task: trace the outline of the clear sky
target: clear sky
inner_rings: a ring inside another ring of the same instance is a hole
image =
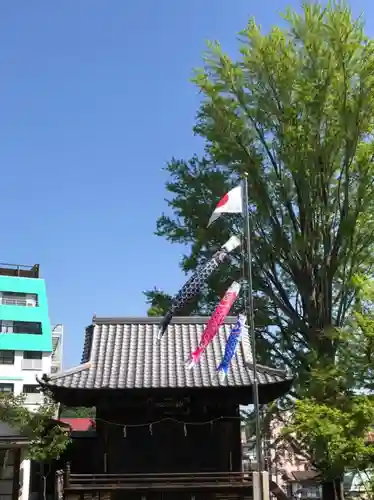
[[[186,158],[201,151],[201,143],[191,134],[198,103],[197,91],[189,81],[193,67],[199,66],[206,39],[218,39],[228,51],[235,54],[236,34],[252,15],[266,29],[279,22],[278,13],[288,5],[297,6],[301,3],[276,0],[54,0],[15,0],[0,3],[0,118],[1,220],[2,234],[0,262],[27,264],[39,263],[47,284],[51,322],[65,324],[65,368],[79,363],[85,326],[89,324],[94,313],[100,316],[134,316],[146,314],[146,307],[142,291],[156,286],[174,293],[183,280],[178,264],[182,250],[153,235],[156,220],[165,208],[165,175],[162,170],[167,160],[173,156]],[[374,29],[374,8],[371,0],[354,0],[354,12],[365,12],[369,34]]]

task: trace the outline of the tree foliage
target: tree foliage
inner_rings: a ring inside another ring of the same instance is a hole
[[[292,415],[292,423],[285,429],[285,433],[291,433],[309,454],[311,458],[311,462],[318,470],[322,471],[323,477],[333,479],[342,476],[346,469],[363,470],[373,465],[374,455],[374,448],[368,445],[368,436],[374,420],[374,403],[366,396],[356,396],[344,405],[333,405],[321,403],[312,398],[297,400],[295,410]]]
[[[374,289],[372,280],[355,277],[354,282],[357,289],[355,305],[345,326],[335,337],[339,340],[336,358],[334,364],[327,365],[316,360],[311,368],[306,386],[300,392],[300,397],[286,419],[287,423],[282,434],[292,442],[296,441],[298,445],[308,456],[312,465],[321,472],[321,477],[332,480],[343,476],[347,470],[354,474],[363,471],[372,470],[374,465],[374,448],[369,438],[372,433],[374,418],[374,400],[372,394],[373,384],[372,371],[374,351]],[[373,482],[370,474],[364,477],[362,487],[368,495]]]
[[[59,414],[60,418],[95,418],[96,414],[96,409],[94,408],[78,407],[69,407],[61,404]]]
[[[58,459],[65,450],[70,442],[69,432],[57,422],[55,420],[57,409],[56,405],[52,403],[46,398],[41,406],[34,412],[29,411],[24,405],[24,397],[11,394],[6,394],[0,393],[0,420],[9,424],[14,428],[19,431],[21,435],[27,437],[30,441],[27,452],[28,458],[42,462],[48,462],[54,459]]]
[[[308,403],[320,404],[320,415],[335,401],[326,422],[335,415],[341,427],[346,417],[344,399],[352,395],[353,388],[337,365],[338,356],[347,356],[344,350],[347,343],[347,320],[359,298],[355,276],[372,276],[374,260],[374,193],[373,178],[374,44],[364,33],[362,20],[353,18],[349,8],[342,4],[331,3],[326,7],[316,3],[304,4],[301,14],[288,9],[284,16],[286,28],[275,27],[265,35],[252,18],[240,35],[239,53],[235,60],[225,53],[217,42],[209,44],[202,69],[196,71],[194,81],[202,96],[194,130],[205,142],[204,158],[193,157],[188,161],[172,159],[166,168],[171,178],[165,187],[170,194],[168,205],[173,215],[162,215],[157,222],[157,234],[174,243],[183,243],[190,251],[182,257],[181,268],[187,273],[204,263],[232,233],[240,231],[240,217],[222,217],[210,229],[205,228],[210,215],[220,197],[238,183],[243,174],[248,175],[253,253],[253,264],[256,325],[263,361],[290,367],[299,377],[293,395],[303,401],[297,407],[308,421]],[[230,281],[242,275],[239,255],[232,263],[212,277],[205,292],[189,312],[210,312]],[[164,312],[170,302],[170,296],[159,291],[146,294],[153,311]],[[356,315],[357,328],[352,328],[350,343],[359,343],[364,320]],[[358,400],[352,399],[350,412],[369,412],[368,407],[357,409]],[[358,371],[364,374],[363,364],[356,363],[354,379],[358,385]],[[328,431],[321,438],[328,447]]]
[[[347,348],[341,353],[339,358],[340,362],[351,375],[356,390],[363,390],[367,393],[372,393],[374,389],[374,374],[373,370],[374,364],[374,284],[373,279],[357,276],[354,281],[358,291],[353,312],[351,317],[341,335]]]
[[[373,171],[374,45],[364,34],[361,22],[353,19],[348,8],[338,5],[325,8],[317,4],[305,5],[302,15],[289,11],[284,15],[289,29],[274,28],[264,36],[252,19],[241,34],[240,56],[236,62],[223,52],[218,43],[211,44],[203,68],[196,73],[195,81],[203,96],[194,132],[205,139],[206,153],[203,159],[193,158],[189,161],[173,160],[166,166],[171,178],[166,187],[171,195],[168,204],[174,215],[160,217],[157,223],[157,234],[171,241],[189,245],[190,253],[182,258],[181,268],[188,273],[204,262],[238,227],[238,220],[223,217],[210,229],[206,228],[207,221],[218,199],[233,186],[244,172],[248,174],[253,241],[255,293],[257,297],[256,317],[263,338],[275,358],[297,370],[306,369],[308,353],[313,350],[330,362],[334,360],[339,341],[332,332],[343,325],[357,293],[352,278],[357,274],[371,274],[373,267]],[[196,306],[197,310],[212,308],[223,291],[227,280],[235,279],[241,272],[238,259],[231,268],[214,275],[205,294]],[[161,310],[168,304],[164,294],[159,293]]]

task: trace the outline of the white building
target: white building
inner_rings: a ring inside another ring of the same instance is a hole
[[[0,264],[0,393],[9,392],[19,395],[24,394],[26,407],[30,410],[36,410],[43,401],[43,397],[36,379],[44,374],[59,370],[62,365],[62,345],[63,329],[61,324],[51,328],[45,282],[40,276],[39,265],[29,266],[4,264]],[[27,443],[18,430],[6,425],[0,425],[0,500],[11,500],[15,498],[22,500],[29,500],[30,482],[30,460],[26,459]]]
[[[43,396],[35,377],[41,378],[44,373],[54,373],[62,369],[63,329],[63,325],[52,326],[52,340],[53,352],[48,352],[38,351],[0,350],[0,392],[11,392],[15,395],[19,395],[23,394],[25,398],[25,404],[32,410],[36,409],[38,405],[43,402]]]

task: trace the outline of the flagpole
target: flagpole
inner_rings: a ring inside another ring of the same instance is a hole
[[[246,309],[248,317],[249,327],[249,337],[252,353],[252,363],[254,379],[253,384],[253,400],[255,416],[256,455],[257,467],[257,471],[259,476],[260,488],[260,498],[263,499],[263,486],[261,474],[263,470],[263,461],[261,443],[260,416],[260,411],[258,385],[258,379],[256,353],[256,338],[254,320],[253,282],[252,275],[252,261],[251,242],[250,231],[248,181],[246,173],[242,182],[243,190],[243,209],[244,231],[246,241],[247,265],[247,305]]]

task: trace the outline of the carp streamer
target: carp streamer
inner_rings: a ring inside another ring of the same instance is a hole
[[[196,271],[188,281],[184,285],[173,299],[171,307],[163,319],[158,329],[157,339],[160,340],[164,334],[174,314],[181,309],[195,297],[199,294],[209,276],[216,270],[217,270],[222,263],[228,259],[230,253],[235,249],[240,246],[240,239],[236,236],[232,236],[212,257],[209,261]]]
[[[202,335],[197,349],[191,353],[190,359],[188,363],[188,367],[191,368],[199,362],[201,355],[214,338],[229,312],[239,294],[241,286],[239,283],[234,281],[227,290],[208,322]]]

